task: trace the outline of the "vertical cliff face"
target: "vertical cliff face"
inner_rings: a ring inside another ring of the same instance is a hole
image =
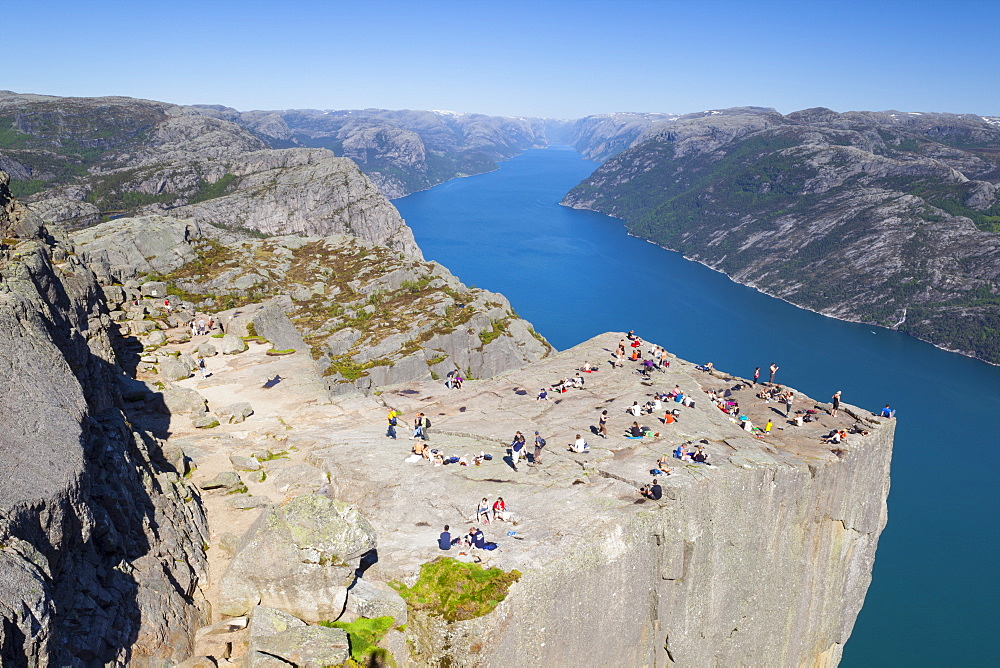
[[[543,568],[525,570],[521,580],[491,616],[452,624],[427,616],[410,617],[418,657],[430,661],[445,654],[459,665],[791,666],[798,665],[832,666],[838,663],[870,583],[877,539],[886,521],[886,499],[893,427],[888,423],[835,461],[797,461],[773,455],[751,441],[737,443],[725,480],[706,478],[697,484],[663,486],[667,500],[655,510],[635,512],[589,526],[578,546]]]
[[[89,665],[95,663],[146,665],[155,657],[180,659],[190,653],[189,629],[201,619],[199,580],[204,576],[204,518],[198,502],[152,434],[134,431],[124,416],[108,318],[93,274],[79,263],[68,245],[49,237],[38,219],[9,197],[6,174],[0,173],[0,228],[3,232],[0,271],[0,428],[0,655],[3,665]]]

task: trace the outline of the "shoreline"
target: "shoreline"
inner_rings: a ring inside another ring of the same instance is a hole
[[[930,345],[945,352],[956,354],[996,367],[1000,367],[1000,362],[992,362],[967,352],[948,348],[940,344],[915,336],[911,333],[858,319],[836,316],[818,311],[773,294],[757,285],[737,280],[726,272],[711,265],[704,261],[690,257],[678,250],[665,246],[645,237],[633,234],[628,228],[627,220],[584,206],[573,206],[559,201],[560,206],[600,213],[621,222],[628,236],[645,241],[662,249],[679,254],[684,259],[701,265],[725,276],[734,283],[753,289],[760,293],[772,298],[782,301],[790,305],[831,319],[874,327],[901,334]]]

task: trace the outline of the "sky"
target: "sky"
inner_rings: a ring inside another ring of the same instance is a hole
[[[256,0],[7,0],[0,3],[0,43],[3,55],[0,89],[65,96],[124,95],[184,104],[221,104],[239,109],[443,109],[500,115],[569,118],[618,111],[682,113],[745,105],[772,107],[783,113],[816,106],[846,110],[940,111],[1000,116],[1000,0],[728,1],[717,0],[484,2],[291,0],[260,2]]]

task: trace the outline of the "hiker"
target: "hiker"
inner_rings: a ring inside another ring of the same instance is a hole
[[[438,540],[438,545],[441,550],[450,550],[452,542],[449,525],[444,525],[444,529],[441,533]]]
[[[640,494],[644,497],[653,500],[660,500],[662,497],[662,488],[659,484],[657,479],[654,478],[651,484],[643,487],[639,490]]]
[[[545,439],[541,437],[539,431],[535,431],[533,462],[534,465],[541,464],[542,449],[545,447],[546,443]]]
[[[545,388],[541,388],[537,397],[536,396],[536,401],[541,400],[547,400],[548,394]]]
[[[664,475],[668,475],[672,469],[666,466],[669,462],[669,458],[665,455],[661,455],[656,464],[656,468],[662,471]]]
[[[490,518],[489,520],[490,505],[487,498],[483,497],[478,507],[476,520],[477,524],[481,519],[484,523],[489,524]]]
[[[661,353],[659,357],[659,370],[665,374],[666,368],[670,366],[670,361],[667,359],[668,355],[667,351],[665,349],[661,349]]]
[[[705,452],[702,446],[697,446],[695,453],[691,457],[692,461],[700,463],[709,464],[709,454]]]
[[[426,441],[430,441],[429,434],[429,429],[431,425],[431,421],[422,413],[418,413],[420,421],[421,431],[420,435],[422,440]]]
[[[760,366],[756,367],[753,376],[753,383],[754,385],[758,384],[760,375],[761,375]]]
[[[461,389],[463,384],[464,380],[459,374],[456,374],[453,379],[453,389]]]
[[[879,416],[886,418],[893,418],[895,411],[890,408],[890,404],[886,404],[884,408],[881,412]]]
[[[627,436],[634,438],[641,438],[644,432],[637,422],[633,422],[633,424],[627,431]]]
[[[419,437],[423,440],[424,439],[423,430],[423,423],[422,419],[423,413],[418,412],[414,420],[414,426],[412,435],[409,438],[412,440]]]
[[[842,392],[838,390],[832,397],[832,407],[831,416],[836,418],[840,407],[841,401],[841,396]]]
[[[774,380],[776,372],[779,368],[779,367],[776,363],[772,363],[769,368],[770,373],[769,380],[769,384],[774,384]]]
[[[607,436],[607,422],[609,417],[607,410],[603,410],[599,418],[599,435],[606,440]]]
[[[517,431],[511,445],[511,449],[512,465],[515,471],[517,471],[517,464],[524,451],[525,445],[525,438],[521,432]]]
[[[785,393],[784,401],[786,405],[786,418],[790,418],[794,397],[794,393],[790,390]]]
[[[398,419],[399,414],[394,410],[390,410],[387,416],[388,427],[386,436],[393,439],[397,439],[396,427],[398,423]]]
[[[494,503],[492,508],[493,510],[493,520],[507,521],[508,519],[505,503],[502,497],[498,497]]]
[[[635,335],[634,330],[630,330],[627,334],[626,337],[628,340],[633,341],[638,340],[638,337]]]
[[[453,379],[456,373],[454,369],[449,371],[446,375],[445,387],[448,389],[453,389]]]
[[[198,368],[202,378],[208,378],[211,374],[207,371],[205,359],[201,356],[198,360]]]
[[[763,431],[764,434],[767,435],[769,434],[773,426],[773,423],[771,419],[768,419]]]
[[[570,445],[570,450],[575,453],[588,453],[590,450],[590,446],[580,434],[576,434],[574,443]]]
[[[420,456],[426,460],[430,460],[431,456],[431,452],[429,447],[422,441],[418,441],[420,442],[415,443],[412,449],[412,453]]]

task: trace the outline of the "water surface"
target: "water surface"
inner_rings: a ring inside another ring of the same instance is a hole
[[[889,402],[899,411],[887,526],[879,543],[872,586],[844,655],[844,666],[998,665],[994,637],[1000,622],[997,606],[1000,590],[1000,506],[997,495],[1000,467],[1000,368],[947,352],[893,331],[839,321],[797,308],[730,281],[727,277],[626,233],[621,220],[557,205],[562,196],[597,167],[567,147],[531,150],[490,173],[452,181],[395,201],[427,258],[441,262],[466,283],[499,292],[556,347],[563,350],[604,331],[633,329],[683,358],[749,377],[757,366],[779,363],[778,379],[822,401],[841,389],[845,401],[874,411]]]

